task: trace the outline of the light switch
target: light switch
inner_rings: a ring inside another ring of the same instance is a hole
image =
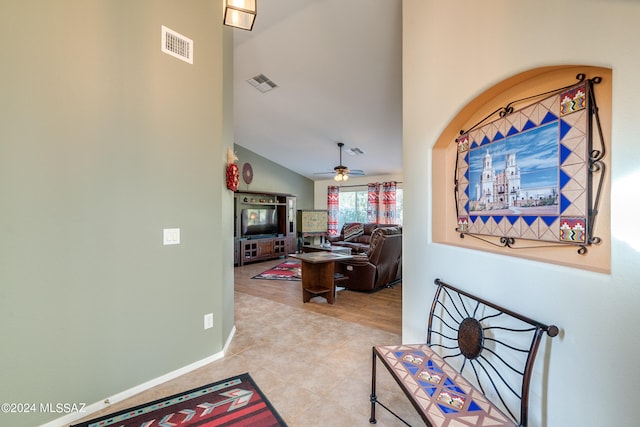
[[[180,244],[180,229],[178,228],[173,228],[171,229],[164,229],[163,232],[163,244],[166,245],[175,245]]]
[[[209,329],[213,327],[213,313],[209,313],[204,315],[204,329]]]

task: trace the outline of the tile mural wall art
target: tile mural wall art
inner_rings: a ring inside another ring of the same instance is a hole
[[[457,139],[456,196],[457,228],[461,237],[472,236],[494,245],[516,248],[518,239],[540,241],[553,245],[577,245],[579,253],[585,254],[589,245],[599,243],[600,239],[592,234],[604,173],[605,152],[593,87],[602,80],[598,77],[588,80],[584,74],[577,74],[579,83],[513,102],[489,115],[469,130],[462,131]],[[598,131],[599,148],[594,150],[594,130]],[[528,105],[516,110],[513,106],[529,101]]]

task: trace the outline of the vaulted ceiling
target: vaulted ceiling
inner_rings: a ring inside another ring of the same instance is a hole
[[[402,57],[401,0],[258,0],[256,21],[252,31],[234,30],[234,142],[254,152],[313,180],[332,178],[332,174],[319,175],[318,172],[330,172],[339,162],[338,142],[343,142],[346,148],[360,148],[365,154],[353,156],[343,153],[343,164],[352,169],[361,169],[368,175],[394,174],[402,171]],[[256,89],[248,80],[262,74],[278,86],[264,93]]]

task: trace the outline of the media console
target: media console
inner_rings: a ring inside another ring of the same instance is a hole
[[[295,238],[285,237],[274,237],[270,238],[246,239],[238,239],[237,246],[238,255],[236,264],[241,265],[250,262],[265,260],[286,256],[287,254],[295,251]]]
[[[245,263],[283,257],[296,251],[296,197],[288,194],[270,193],[237,192],[235,196],[234,211],[234,236],[235,240],[234,261],[235,265],[244,265]]]

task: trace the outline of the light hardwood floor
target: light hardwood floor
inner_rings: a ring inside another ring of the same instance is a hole
[[[302,303],[302,289],[299,281],[257,280],[252,277],[284,261],[283,259],[262,262],[249,264],[235,268],[235,290],[242,293],[268,299],[277,302],[331,316],[339,319],[390,332],[400,335],[402,331],[402,283],[371,293],[345,290],[338,292],[335,304],[327,304],[323,298],[307,303]]]

